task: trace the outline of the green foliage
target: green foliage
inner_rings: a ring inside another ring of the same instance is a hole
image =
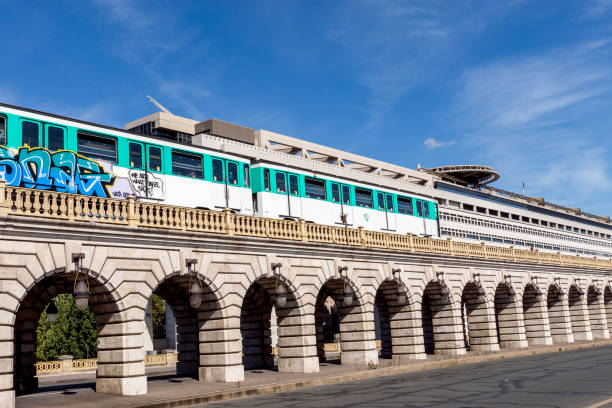
[[[166,325],[165,308],[166,308],[164,299],[157,295],[153,293],[152,300],[152,314],[153,336],[154,339],[166,339]]]
[[[38,361],[49,361],[56,360],[60,355],[67,354],[73,355],[73,359],[93,358],[97,356],[97,332],[93,313],[88,309],[81,311],[76,308],[71,294],[58,295],[55,301],[58,311],[58,316],[55,322],[51,323],[47,320],[46,309],[40,317],[37,329],[37,347],[36,356]]]

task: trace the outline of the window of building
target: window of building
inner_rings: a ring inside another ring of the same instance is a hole
[[[234,162],[228,161],[227,164],[227,180],[228,184],[234,185],[238,185],[238,164]]]
[[[249,186],[250,188],[250,166],[246,164],[243,164],[244,178],[244,186],[248,188]]]
[[[223,161],[220,159],[213,159],[212,161],[213,175],[213,181],[222,182],[224,181],[224,176]],[[269,184],[269,179],[268,181],[268,186]],[[266,189],[269,190],[269,187]],[[269,178],[269,173],[268,176]]]
[[[132,168],[143,169],[143,158],[142,145],[138,143],[129,143],[129,157],[130,165]]]
[[[22,123],[22,145],[33,147],[39,147],[39,124],[34,122],[24,121]]]
[[[334,183],[333,185],[332,183],[332,201],[336,203],[339,203],[340,201],[340,190],[339,185]]]
[[[479,213],[486,214],[487,211],[486,208],[480,207],[476,207],[477,212]]]
[[[515,214],[511,214],[512,220],[518,220],[516,221],[520,220],[520,219],[519,215]]]
[[[182,176],[203,179],[203,161],[201,155],[190,154],[172,150],[172,174]]]
[[[450,200],[448,201],[448,205],[454,207],[459,208],[461,207],[461,203],[456,201]]]
[[[324,200],[326,199],[325,182],[324,180],[313,179],[309,178],[305,178],[305,193],[306,197]]]
[[[275,178],[276,184],[276,192],[280,192],[282,193],[286,192],[286,181],[285,174],[280,172],[276,172]]]
[[[345,185],[343,185],[342,188],[342,193],[343,203],[347,205],[350,205],[351,203],[350,190],[349,186]]]
[[[112,138],[96,135],[79,132],[77,134],[77,152],[91,159],[98,159],[107,161],[116,164],[117,160],[116,144],[116,140]]]
[[[355,188],[355,191],[356,205],[360,207],[371,208],[373,208],[372,191],[367,189]]]
[[[469,204],[465,204],[464,202],[463,207],[463,209],[468,211],[472,211],[474,210],[474,206]]]
[[[586,234],[586,230],[584,229],[582,229],[581,228],[580,233],[585,234]]]
[[[505,218],[509,218],[509,213],[505,212],[500,212],[500,217]]]
[[[498,216],[498,212],[497,210],[489,209],[489,215],[496,216]]]
[[[534,224],[539,224],[539,220],[537,219],[531,219],[531,222]]]
[[[0,145],[6,145],[7,141],[6,124],[6,119],[4,116],[0,116]]]
[[[521,221],[525,222],[529,222],[530,221],[529,217],[522,216],[521,219]]]
[[[163,171],[162,156],[162,148],[155,146],[148,146],[148,168],[150,171],[161,172]]]
[[[264,181],[264,188],[266,191],[270,191],[270,173],[269,169],[264,169],[263,175]]]
[[[397,212],[401,214],[405,214],[412,215],[412,199],[410,198],[397,196]]]
[[[64,149],[64,129],[54,126],[47,126],[47,146],[50,151],[56,151]]]
[[[574,232],[579,233],[580,232],[579,228],[575,227],[573,229]]]
[[[290,191],[292,195],[299,195],[299,189],[298,176],[296,175],[289,175],[289,185]]]

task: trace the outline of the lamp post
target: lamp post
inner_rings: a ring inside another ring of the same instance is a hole
[[[436,274],[437,282],[440,284],[441,288],[440,292],[443,297],[448,299],[448,298],[450,294],[450,290],[444,280],[444,272],[437,272]]]
[[[404,304],[407,302],[408,296],[406,289],[401,279],[400,272],[401,274],[401,269],[397,268],[396,269],[392,269],[392,272],[394,280],[396,281],[398,286],[397,291],[397,303],[400,304]]]
[[[557,291],[558,296],[561,298],[563,298],[565,294],[564,291],[561,286],[561,278],[559,277],[557,277],[554,279],[555,283],[556,284],[554,284]]]
[[[602,294],[602,292],[600,289],[598,285],[598,279],[594,279],[592,283],[592,285],[594,288],[597,299],[601,299],[600,298]]]
[[[480,273],[474,273],[473,276],[473,280],[475,284],[477,287],[477,300],[480,304],[481,303],[485,302],[486,298],[485,297],[486,293],[482,285],[480,278]]]
[[[577,292],[579,297],[583,297],[581,296],[584,295],[584,290],[581,288],[580,283],[580,278],[575,278],[574,281],[574,285],[576,286]]]
[[[283,283],[279,281],[281,275],[281,271],[282,263],[271,263],[271,266],[273,273],[276,278],[275,292],[276,302],[277,306],[281,307],[285,305],[287,300],[287,295],[288,293]]]
[[[72,261],[75,265],[76,274],[73,292],[74,299],[76,308],[80,310],[85,310],[88,306],[88,302],[90,294],[89,287],[87,272],[83,270],[82,265],[82,261],[86,255],[83,253],[72,253]]]
[[[48,307],[46,311],[47,319],[50,323],[54,323],[57,319],[58,315],[58,310],[54,300],[52,300]]]
[[[199,277],[195,271],[194,268],[197,263],[197,259],[190,258],[185,260],[186,265],[188,273],[190,278],[189,285],[189,300],[191,308],[199,308],[202,302],[203,294],[201,283]]]
[[[347,283],[348,266],[340,266],[339,269],[339,273],[343,278],[343,302],[345,306],[349,306],[352,304],[354,296],[354,291],[351,286],[351,285]]]
[[[516,294],[511,281],[511,275],[507,274],[509,275],[504,275],[504,282],[507,288],[509,297],[515,298],[514,297]]]
[[[538,284],[537,277],[532,277],[531,280],[535,290],[537,300],[541,300],[542,292]]]

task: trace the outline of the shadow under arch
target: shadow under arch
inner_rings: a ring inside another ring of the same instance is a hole
[[[20,301],[15,317],[14,333],[13,382],[16,395],[21,395],[38,391],[38,381],[36,377],[36,365],[37,331],[39,321],[43,312],[53,299],[62,294],[72,294],[76,275],[74,271],[66,272],[65,268],[60,268],[32,283]],[[106,351],[109,347],[103,339],[115,337],[111,334],[100,334],[109,325],[119,323],[121,319],[116,318],[117,313],[121,312],[120,301],[116,296],[116,292],[92,273],[88,271],[88,277],[90,294],[88,305],[95,318],[98,338],[96,387],[101,386],[100,382],[107,378],[112,378],[107,367],[115,363]],[[144,361],[142,361],[143,370],[144,372]]]
[[[572,284],[568,292],[568,306],[570,317],[571,328],[574,339],[578,341],[592,340],[592,335],[590,327],[584,291],[575,284]]]
[[[527,283],[524,289],[522,298],[523,302],[523,316],[525,328],[525,334],[527,339],[528,345],[548,345],[552,344],[552,339],[550,335],[550,328],[547,311],[545,307],[543,295],[541,291],[535,284]]]
[[[612,327],[612,289],[611,289],[609,284],[605,286],[603,296],[604,309],[605,311],[606,319],[609,331]]]
[[[494,302],[496,329],[498,341],[500,348],[527,348],[527,343],[525,333],[524,325],[513,288],[508,284],[504,282],[498,284],[496,288]]]
[[[571,343],[575,342],[571,330],[571,324],[569,320],[569,312],[566,308],[565,299],[565,295],[555,283],[549,285],[547,292],[547,307],[548,311],[550,328],[552,340],[554,344]]]
[[[494,325],[492,317],[487,306],[486,297],[483,289],[473,281],[468,281],[465,286],[462,293],[461,304],[461,313],[464,338],[464,345],[467,350],[484,351],[499,351],[498,338]]]
[[[590,327],[593,339],[607,339],[610,337],[605,315],[605,311],[602,300],[603,294],[595,285],[589,285],[587,292],[587,304]]]
[[[466,350],[464,344],[462,326],[455,317],[460,317],[460,312],[453,309],[451,293],[443,294],[443,287],[438,280],[428,282],[425,288],[421,302],[421,319],[423,334],[424,349],[426,354],[465,354]]]
[[[337,326],[339,341],[340,360],[341,364],[350,363],[365,364],[378,362],[378,354],[376,348],[373,315],[370,319],[366,313],[360,293],[354,283],[350,279],[330,278],[319,289],[315,306],[315,317],[317,353],[321,361],[326,360],[325,341],[324,337],[326,321],[329,311],[329,306],[333,305],[332,309],[337,313]],[[351,304],[347,305],[344,300],[345,285],[349,285],[354,293]]]

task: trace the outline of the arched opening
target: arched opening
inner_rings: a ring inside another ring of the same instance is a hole
[[[530,283],[525,286],[523,294],[523,314],[526,338],[529,345],[548,345],[552,344],[552,339],[550,333],[550,328],[547,311],[545,308],[542,291],[535,285]]]
[[[501,283],[496,287],[495,298],[495,315],[496,329],[499,346],[502,348],[523,348],[527,347],[527,343],[525,335],[525,329],[518,307],[514,290],[508,283]]]
[[[486,303],[485,289],[473,282],[468,282],[463,291],[461,301],[461,306],[462,322],[464,337],[464,343],[466,350],[487,351],[495,351],[499,350],[497,335],[489,310]]]
[[[421,304],[421,314],[423,333],[424,348],[426,354],[465,354],[464,339],[462,325],[456,323],[460,315],[460,310],[453,310],[453,306],[448,288],[438,281],[432,281],[426,286]]]
[[[574,341],[569,320],[569,315],[565,301],[565,295],[559,285],[554,284],[550,284],[547,293],[547,305],[549,320],[551,335],[554,344],[571,343]]]
[[[315,315],[317,354],[320,358],[332,362],[336,361],[338,350],[340,354],[340,364],[376,364],[378,360],[378,353],[376,348],[374,318],[365,313],[361,299],[354,285],[350,280],[338,279],[330,279],[323,285],[318,294],[315,307]],[[330,335],[336,335],[336,329],[340,340],[336,349],[325,350],[325,339],[331,339]],[[330,311],[337,311],[337,327],[332,314],[331,325],[329,317]]]
[[[414,359],[425,358],[420,348],[420,339],[416,336],[415,327],[415,315],[406,288],[395,280],[384,280],[376,292],[375,305],[376,338],[381,344],[379,357],[386,359],[392,358],[397,361],[404,359]]]
[[[575,341],[579,341],[592,340],[592,334],[590,328],[586,306],[584,291],[573,283],[570,287],[568,294],[568,306],[569,310],[572,333],[574,337]]]
[[[240,318],[240,329],[242,341],[242,361],[246,370],[267,369],[275,369],[282,372],[318,372],[318,360],[314,343],[315,333],[313,322],[308,323],[289,284],[282,278],[271,277],[259,279],[252,284],[244,296]],[[278,347],[272,347],[272,312],[276,315],[275,324]]]
[[[327,296],[322,302],[321,305],[317,304],[315,315],[315,319],[317,346],[317,354],[320,362],[339,360],[340,333],[338,307],[335,301],[331,296]],[[325,350],[325,344],[333,345],[334,350]]]
[[[604,307],[606,318],[607,323],[609,330],[612,326],[612,290],[609,285],[606,285],[604,291],[603,297]]]
[[[97,337],[118,310],[117,304],[107,289],[91,276],[88,277],[90,295],[88,299],[88,305],[83,311],[76,308],[72,294],[75,284],[76,273],[59,271],[34,284],[21,301],[15,317],[14,336],[14,388],[17,395],[35,392],[55,383],[45,381],[50,377],[45,377],[40,384],[37,375],[37,362],[52,360],[50,364],[40,365],[41,374],[45,371],[49,374],[69,374],[73,368],[87,374],[70,382],[74,385],[102,381],[107,375],[106,364],[112,363],[108,357],[108,342],[104,341],[107,336]],[[50,313],[58,317],[54,322],[50,322]],[[57,313],[51,313],[50,307],[57,307]],[[61,364],[52,362],[61,360]],[[97,366],[97,376],[94,372]]]
[[[593,285],[588,287],[587,296],[587,304],[590,326],[593,339],[607,339],[610,337],[606,319],[601,291]]]

